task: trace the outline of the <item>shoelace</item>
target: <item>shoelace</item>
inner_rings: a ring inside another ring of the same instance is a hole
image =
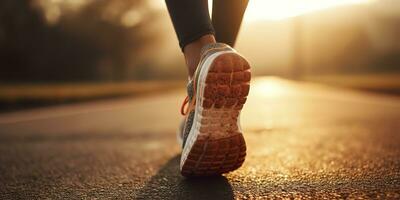
[[[195,97],[194,95],[193,99],[187,107],[185,106],[189,103],[189,96],[186,96],[186,97],[183,102],[181,107],[180,111],[183,116],[185,116],[192,110],[193,110],[195,104],[195,100],[194,97]],[[186,107],[186,110],[185,108]]]
[[[187,114],[188,110],[189,109],[185,109],[185,107],[189,101],[189,96],[186,96],[186,97],[183,102],[180,109],[181,114],[185,116]]]
[[[180,111],[183,116],[186,116],[194,107],[196,100],[196,94],[195,85],[197,84],[194,84],[193,88],[194,88],[193,90],[194,94],[192,98],[192,102],[191,100],[189,104],[189,96],[186,96],[181,106],[181,107]],[[186,105],[187,105],[188,105],[187,108]],[[185,110],[185,106],[186,108]]]

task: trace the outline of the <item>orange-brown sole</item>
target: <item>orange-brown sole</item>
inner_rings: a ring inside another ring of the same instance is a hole
[[[240,128],[239,119],[240,111],[246,101],[249,91],[251,74],[249,65],[247,61],[237,53],[232,52],[219,55],[212,62],[206,75],[205,81],[200,83],[203,90],[199,97],[200,106],[196,113],[197,117],[194,123],[198,123],[196,130],[198,135],[196,139],[192,141],[190,150],[188,151],[186,159],[181,164],[181,173],[185,176],[209,176],[223,174],[234,170],[238,168],[243,164],[246,154],[246,145]]]

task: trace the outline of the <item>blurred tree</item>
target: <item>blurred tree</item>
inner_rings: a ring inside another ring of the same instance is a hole
[[[71,10],[65,2],[46,1],[4,0],[0,2],[0,51],[1,57],[0,64],[2,68],[0,75],[1,81],[61,81],[106,79],[123,80],[133,78],[129,74],[130,68],[143,67],[142,52],[147,48],[151,48],[157,38],[156,31],[150,29],[146,26],[158,17],[157,13],[152,11],[144,0],[127,1],[107,0],[89,1],[78,10]],[[49,21],[47,9],[53,9],[58,8],[59,13],[58,18],[53,18]],[[143,69],[138,69],[137,72],[143,72]]]

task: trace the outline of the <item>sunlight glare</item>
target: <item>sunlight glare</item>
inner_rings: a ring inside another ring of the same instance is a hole
[[[283,81],[279,78],[273,77],[261,77],[263,78],[259,78],[255,81],[253,81],[253,85],[254,85],[251,89],[251,95],[255,95],[259,97],[277,97],[287,95],[291,89],[290,85]]]
[[[324,9],[337,6],[351,4],[355,4],[370,3],[374,0],[278,0],[250,0],[245,16],[245,21],[273,20],[279,20],[287,18],[296,16],[310,12]]]

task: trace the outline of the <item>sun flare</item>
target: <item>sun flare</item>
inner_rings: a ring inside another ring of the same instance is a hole
[[[306,13],[323,9],[342,5],[353,4],[358,4],[369,3],[374,0],[250,0],[245,16],[244,20],[248,21],[269,20],[279,20],[300,15]]]

